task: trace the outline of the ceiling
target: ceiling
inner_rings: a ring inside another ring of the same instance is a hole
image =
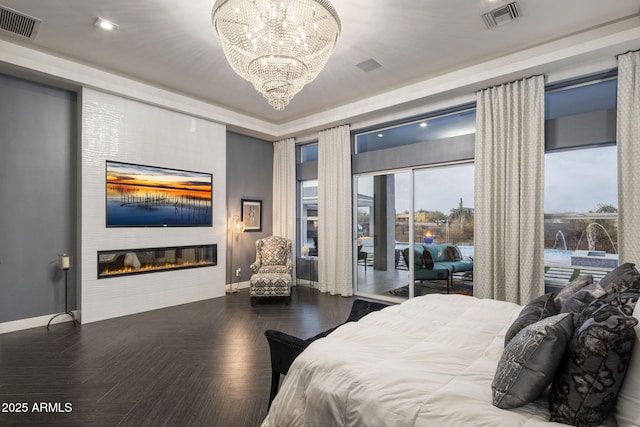
[[[332,110],[340,109],[430,79],[554,41],[637,15],[640,10],[640,0],[517,0],[522,18],[492,29],[486,29],[481,14],[504,4],[505,0],[332,0],[342,22],[342,32],[335,52],[320,75],[298,93],[284,111],[275,111],[252,86],[234,73],[228,65],[211,24],[211,10],[215,0],[0,0],[0,4],[40,19],[42,23],[34,40],[24,40],[0,30],[0,39],[63,57],[188,96],[239,114],[277,125],[299,121]],[[102,32],[92,24],[98,15],[120,25],[115,33]],[[372,58],[383,66],[366,73],[356,65]]]

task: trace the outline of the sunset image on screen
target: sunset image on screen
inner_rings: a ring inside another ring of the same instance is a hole
[[[106,180],[107,226],[117,227],[122,226],[210,226],[212,207],[212,174],[149,166],[107,161],[106,168]]]

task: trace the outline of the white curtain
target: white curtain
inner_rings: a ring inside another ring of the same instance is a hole
[[[351,199],[351,166],[350,129],[347,125],[319,132],[318,165],[318,275],[320,291],[345,296],[353,296],[352,277],[352,222]]]
[[[293,275],[293,283],[295,286],[296,280],[295,264],[297,246],[296,239],[296,166],[295,140],[292,138],[279,141],[274,144],[273,183],[273,210],[272,231],[273,235],[283,237],[291,240],[292,244],[292,260],[294,268]]]
[[[476,150],[475,154],[474,295],[481,298],[490,298],[524,304],[544,292],[543,238],[544,220],[543,200],[544,178],[544,79],[541,75],[477,92]]]
[[[617,130],[618,182],[618,240],[619,264],[626,262],[640,263],[640,98],[640,52],[632,52],[618,57]]]

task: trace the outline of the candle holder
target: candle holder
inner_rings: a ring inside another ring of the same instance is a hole
[[[49,321],[46,328],[49,328],[51,321],[55,318],[59,316],[65,315],[69,315],[72,319],[74,326],[76,325],[76,318],[73,312],[68,309],[68,272],[71,267],[71,257],[66,254],[59,255],[60,261],[60,269],[64,270],[65,284],[65,312],[54,315]]]

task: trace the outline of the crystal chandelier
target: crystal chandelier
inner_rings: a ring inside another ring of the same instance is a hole
[[[340,20],[334,8],[328,0],[217,0],[212,9],[212,22],[223,48],[226,58],[236,73],[253,84],[255,88],[265,96],[270,104],[277,110],[283,110],[292,98],[308,83],[313,81],[326,64],[336,45],[341,28]]]

